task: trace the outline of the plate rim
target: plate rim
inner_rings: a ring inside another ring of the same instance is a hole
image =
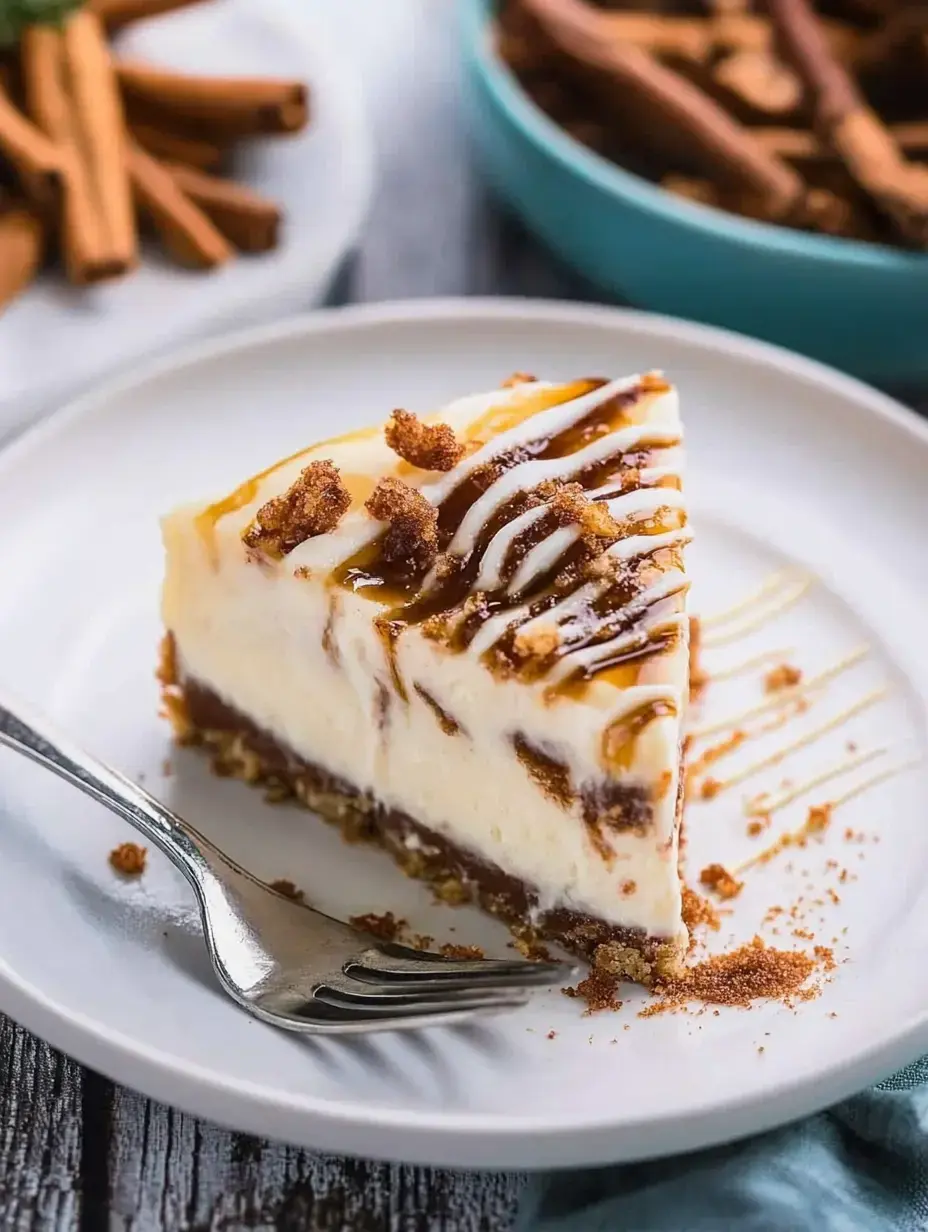
[[[662,1114],[637,1122],[587,1114],[543,1120],[537,1116],[437,1112],[367,1106],[359,1101],[298,1096],[194,1063],[138,1042],[100,1020],[69,1009],[12,971],[0,956],[0,1010],[81,1062],[151,1097],[241,1130],[328,1150],[444,1166],[541,1168],[627,1161],[703,1147],[761,1131],[814,1112],[870,1084],[928,1048],[928,1004],[876,1042],[850,1055],[841,1054],[812,1080],[805,1076],[682,1115]],[[139,387],[216,360],[227,354],[302,336],[443,321],[480,322],[506,320],[604,326],[653,338],[671,335],[713,353],[743,359],[838,393],[928,447],[928,424],[913,411],[857,379],[779,347],[725,330],[624,308],[546,300],[471,297],[393,301],[330,308],[203,339],[107,379],[0,448],[0,476],[56,436]],[[395,1142],[390,1131],[403,1131]]]

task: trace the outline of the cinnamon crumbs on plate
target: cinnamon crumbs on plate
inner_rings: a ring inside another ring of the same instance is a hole
[[[395,478],[389,477],[380,480],[364,506],[372,517],[389,525],[381,546],[381,553],[385,561],[408,566],[417,572],[425,572],[433,562],[438,552],[438,511],[419,491]]]
[[[352,926],[373,936],[382,941],[393,942],[397,940],[406,924],[405,919],[397,917],[390,910],[382,914],[370,913],[350,917],[349,922]]]
[[[462,960],[480,960],[485,958],[485,952],[481,947],[474,945],[458,944],[449,942],[441,945],[439,952],[444,958]]]
[[[109,863],[115,871],[126,877],[138,877],[145,871],[147,860],[147,849],[133,842],[126,842],[119,845],[109,853]]]
[[[383,430],[387,445],[404,460],[421,469],[446,472],[451,470],[464,455],[465,448],[456,438],[453,429],[446,423],[424,424],[414,413],[401,409],[395,409]]]
[[[659,981],[654,990],[658,1000],[642,1010],[639,1015],[645,1018],[695,1000],[705,1004],[746,1007],[756,999],[785,1000],[800,993],[816,965],[816,960],[801,952],[779,950],[768,946],[758,935],[752,941],[730,952],[710,957],[688,969],[679,978]]]
[[[794,687],[802,681],[802,673],[801,669],[786,663],[775,666],[765,674],[764,681],[764,689],[766,693],[775,693]]]
[[[743,888],[744,883],[737,880],[723,865],[715,863],[709,865],[700,872],[700,883],[710,889],[724,900],[732,899],[738,896]]]
[[[593,968],[587,977],[574,986],[562,988],[562,992],[566,996],[583,1000],[586,1004],[585,1016],[604,1010],[618,1011],[623,1003],[615,996],[621,979],[617,975],[612,975],[598,968]]]
[[[716,931],[720,928],[721,921],[718,912],[710,901],[686,885],[682,887],[682,918],[692,937],[695,928],[704,926]]]
[[[305,896],[303,891],[298,888],[290,879],[276,879],[270,883],[270,888],[285,897],[296,902],[302,902]]]
[[[701,665],[702,633],[701,622],[697,616],[689,616],[689,638],[690,658],[689,681],[689,695],[692,702],[696,701],[704,691],[708,683],[708,677]]]
[[[311,462],[285,493],[270,500],[260,507],[253,522],[241,536],[247,547],[277,559],[285,556],[307,539],[332,531],[351,505],[351,496],[341,479],[339,470],[330,459]]]

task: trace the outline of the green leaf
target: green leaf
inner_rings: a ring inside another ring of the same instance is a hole
[[[59,24],[67,14],[82,6],[82,0],[0,0],[0,47],[11,46],[17,42],[24,27],[31,24]]]

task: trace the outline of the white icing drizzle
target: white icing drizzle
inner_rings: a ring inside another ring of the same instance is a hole
[[[482,465],[498,456],[542,438],[553,437],[570,428],[599,406],[613,398],[634,388],[641,383],[641,374],[635,375],[610,382],[579,397],[571,399],[530,416],[512,428],[497,435],[474,453],[464,459],[440,481],[420,490],[433,504],[438,505],[463,481]]]
[[[448,548],[449,554],[465,556],[472,550],[483,527],[504,503],[520,493],[536,487],[547,480],[565,479],[596,463],[627,452],[646,442],[655,446],[676,445],[681,437],[677,427],[663,427],[646,423],[633,425],[597,439],[585,448],[568,455],[547,460],[532,460],[516,465],[503,473],[468,510]]]
[[[551,569],[565,552],[576,542],[580,535],[580,527],[575,524],[556,531],[528,552],[513,577],[506,592],[513,596],[525,589],[536,578]],[[617,521],[657,512],[661,508],[682,509],[684,505],[682,494],[675,489],[653,488],[640,488],[603,502]],[[591,497],[595,496],[600,489],[586,494]]]
[[[684,612],[672,617],[660,616],[644,622],[631,631],[624,631],[613,638],[571,653],[559,660],[545,678],[545,684],[549,686],[578,670],[593,668],[598,662],[626,652],[646,649],[651,640],[657,636],[677,630],[681,632],[687,627],[689,618]]]

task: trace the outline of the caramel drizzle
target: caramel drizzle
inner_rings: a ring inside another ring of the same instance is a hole
[[[787,707],[791,703],[806,699],[810,695],[817,695],[825,685],[860,662],[868,654],[868,647],[861,646],[815,676],[771,695],[764,700],[732,716],[694,728],[688,734],[692,740],[701,739],[724,731],[742,727],[749,721],[772,711]]]
[[[814,578],[806,576],[797,577],[791,586],[780,589],[784,574],[776,574],[750,596],[726,611],[709,617],[703,624],[713,628],[723,626],[718,633],[710,633],[703,638],[704,648],[715,648],[733,643],[762,627],[785,612],[802,598],[812,586]],[[749,613],[741,620],[735,619],[745,611]],[[786,573],[787,578],[793,575]]]
[[[887,688],[880,688],[868,693],[820,725],[788,744],[736,772],[724,780],[714,781],[712,795],[717,795],[745,781],[763,770],[779,764],[791,755],[815,743],[825,735],[841,727],[852,718],[885,698],[888,692]]]
[[[798,828],[781,833],[770,845],[737,866],[735,873],[739,876],[753,867],[768,863],[785,849],[802,844],[813,834],[820,833],[824,828],[813,814]],[[823,807],[829,815],[839,807],[876,786],[923,764],[921,758],[914,758],[874,774],[855,784],[839,796],[828,801]],[[848,764],[841,773],[848,772],[852,767]]]
[[[765,791],[745,802],[744,812],[747,817],[770,816],[786,807],[813,789],[848,773],[885,755],[889,750],[883,746],[859,753],[822,771],[813,777],[782,791],[775,796]]]
[[[711,677],[712,682],[724,681],[737,678],[771,662],[782,662],[787,661],[793,657],[794,652],[792,648],[778,649],[773,648],[756,653],[747,659],[736,662],[724,668],[712,670]]]

